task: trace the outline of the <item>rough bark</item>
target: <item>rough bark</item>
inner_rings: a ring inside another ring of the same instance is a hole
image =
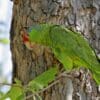
[[[93,48],[95,49],[97,54],[99,54],[100,52],[100,32],[99,34],[100,26],[100,1],[98,0],[15,0],[14,3],[13,14],[13,18],[11,32],[11,47],[13,63],[13,81],[15,77],[21,80],[23,84],[24,85],[25,85],[31,80],[38,75],[50,67],[54,63],[54,59],[55,59],[49,50],[45,48],[37,45],[34,49],[34,50],[36,54],[35,56],[34,52],[30,51],[26,48],[22,42],[21,36],[20,33],[20,29],[25,26],[25,27],[29,27],[34,23],[50,23],[64,25],[73,29],[74,30],[80,31],[84,36],[84,37],[88,39]],[[97,87],[95,83],[91,77],[90,72],[84,69],[80,69],[79,71],[74,71],[69,74],[72,76],[71,78],[65,77],[62,78],[60,82],[54,86],[43,93],[41,94],[43,98],[43,100],[71,100],[73,97],[73,100],[99,100],[100,96]],[[30,98],[27,100],[31,100]]]

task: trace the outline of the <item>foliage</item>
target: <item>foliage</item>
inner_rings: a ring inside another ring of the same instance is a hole
[[[8,44],[9,42],[9,40],[5,38],[0,38],[0,43],[4,44]]]
[[[28,87],[29,89],[33,91],[33,92],[38,91],[41,89],[42,89],[47,86],[48,86],[48,84],[52,82],[55,78],[55,76],[57,73],[57,67],[53,68],[52,68],[42,74],[38,77],[37,77],[33,80],[29,82]]]
[[[0,91],[0,99],[4,94],[4,93]]]
[[[1,100],[5,100],[6,98],[10,98],[12,100],[20,100],[22,99],[18,99],[22,94],[23,96],[23,92],[22,88],[18,87],[12,86],[9,92],[1,98],[0,97]],[[23,100],[24,100],[24,99],[23,98]]]
[[[39,100],[41,99],[38,94],[39,91],[45,87],[47,87],[51,82],[55,80],[55,75],[56,75],[58,71],[57,67],[52,67],[54,68],[51,68],[40,75],[38,76],[34,79],[29,82],[27,86],[24,86],[22,85],[20,80],[16,79],[15,80],[16,83],[11,85],[11,88],[9,92],[2,97],[0,97],[0,100],[5,100],[6,98],[10,98],[12,100],[24,100],[29,97],[25,97],[25,93],[29,91],[32,91],[33,92],[32,96],[36,95],[37,97],[38,95]]]

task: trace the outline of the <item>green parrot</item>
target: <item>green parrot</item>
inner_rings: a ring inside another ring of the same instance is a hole
[[[80,33],[71,31],[71,30],[60,25],[44,24],[38,24],[34,25],[30,28],[27,30],[25,30],[25,29],[21,31],[22,35],[22,38],[24,43],[29,49],[33,49],[33,45],[31,44],[37,43],[35,44],[40,44],[48,47],[51,48],[52,51],[54,55],[68,72],[72,70],[73,68],[77,68],[84,67],[90,70],[93,76],[93,77],[98,85],[100,85],[100,63],[97,58],[95,53],[87,41]]]

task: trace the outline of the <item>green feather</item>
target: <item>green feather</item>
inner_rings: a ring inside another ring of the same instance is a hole
[[[30,40],[32,42],[38,43],[44,45],[45,45],[51,48],[53,53],[54,53],[55,57],[62,63],[64,67],[67,71],[71,71],[74,68],[84,67],[88,69],[92,72],[94,78],[98,85],[99,83],[100,85],[100,63],[98,61],[94,52],[87,41],[86,41],[82,35],[76,32],[74,32],[70,30],[59,25],[52,25],[44,24],[42,25],[37,25],[37,27],[33,27],[29,34]],[[40,28],[38,28],[38,27],[42,27]]]

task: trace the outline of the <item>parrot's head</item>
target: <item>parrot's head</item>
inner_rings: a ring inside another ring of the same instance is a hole
[[[27,47],[30,49],[34,48],[33,47],[34,42],[36,44],[42,44],[40,43],[44,44],[42,43],[46,44],[45,36],[48,31],[49,31],[50,27],[49,26],[51,25],[43,24],[34,24],[32,27],[28,28],[24,28],[21,30],[21,34],[23,42],[26,46]]]
[[[34,24],[33,26],[29,28],[28,33],[29,33],[29,37],[30,41],[35,43],[40,44],[42,43],[42,45],[45,41],[46,34],[48,33],[50,27],[48,26],[50,25],[44,24]]]

